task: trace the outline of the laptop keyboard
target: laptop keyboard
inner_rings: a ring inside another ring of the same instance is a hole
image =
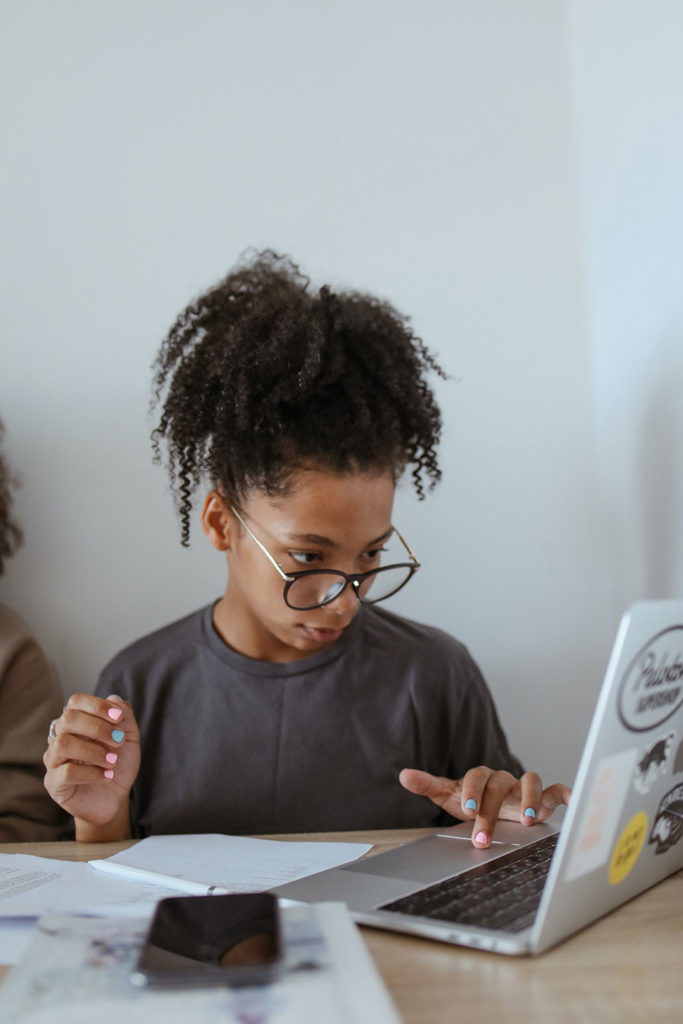
[[[459,924],[516,932],[528,927],[534,920],[559,834],[553,834],[528,847],[524,847],[479,866],[463,874],[457,875],[381,906],[380,910],[431,918]]]

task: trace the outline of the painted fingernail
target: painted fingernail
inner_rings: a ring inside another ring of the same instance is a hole
[[[489,840],[487,834],[481,830],[475,837],[475,841],[480,844],[485,846],[488,845]]]
[[[104,770],[104,777],[108,779],[110,779],[114,778],[114,771],[110,769],[106,769],[108,770]]]
[[[119,743],[123,741],[125,734],[122,730],[118,729],[114,729],[111,733],[111,737],[115,742]]]
[[[110,718],[114,721],[118,721],[122,716],[123,712],[122,709],[116,708],[110,708],[107,713]]]
[[[531,807],[527,807],[524,813],[525,817],[528,817],[534,819],[536,818],[536,814],[535,810]]]
[[[476,801],[471,798],[465,802],[465,808],[471,810],[476,811],[477,807]]]
[[[118,759],[118,755],[109,751],[105,756],[106,761],[111,764],[115,764]]]

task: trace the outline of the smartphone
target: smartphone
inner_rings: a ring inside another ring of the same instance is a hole
[[[260,985],[274,980],[282,968],[282,940],[277,898],[272,893],[257,893],[177,897],[167,898],[159,901],[136,965],[131,975],[131,981],[135,986],[172,987],[211,985]]]

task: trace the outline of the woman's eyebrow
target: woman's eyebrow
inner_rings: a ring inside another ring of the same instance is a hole
[[[302,534],[294,533],[287,534],[287,539],[294,542],[334,548],[338,546],[334,541],[329,538],[319,535],[311,533],[304,533]]]
[[[288,540],[299,543],[316,545],[333,549],[338,547],[337,543],[331,539],[323,536],[311,533],[300,534],[292,533],[287,535]],[[365,547],[370,548],[387,540],[393,532],[393,527],[391,527],[379,537],[369,542]]]

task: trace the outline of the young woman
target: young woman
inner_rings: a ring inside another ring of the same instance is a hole
[[[267,251],[239,268],[181,313],[161,348],[156,364],[155,395],[163,410],[152,441],[159,459],[164,448],[182,524],[182,542],[188,544],[193,494],[207,480],[201,518],[205,535],[227,560],[228,584],[220,600],[128,647],[103,671],[95,695],[74,695],[55,724],[45,757],[48,792],[75,818],[77,838],[89,841],[178,832],[266,833],[425,826],[471,818],[475,845],[487,846],[499,815],[529,823],[546,818],[570,793],[559,784],[544,790],[538,775],[524,772],[509,749],[483,678],[464,647],[445,633],[392,614],[379,603],[409,582],[419,563],[391,517],[395,486],[408,468],[420,498],[441,476],[435,455],[442,421],[426,376],[442,371],[403,317],[385,303],[369,296],[313,289],[294,264]]]

